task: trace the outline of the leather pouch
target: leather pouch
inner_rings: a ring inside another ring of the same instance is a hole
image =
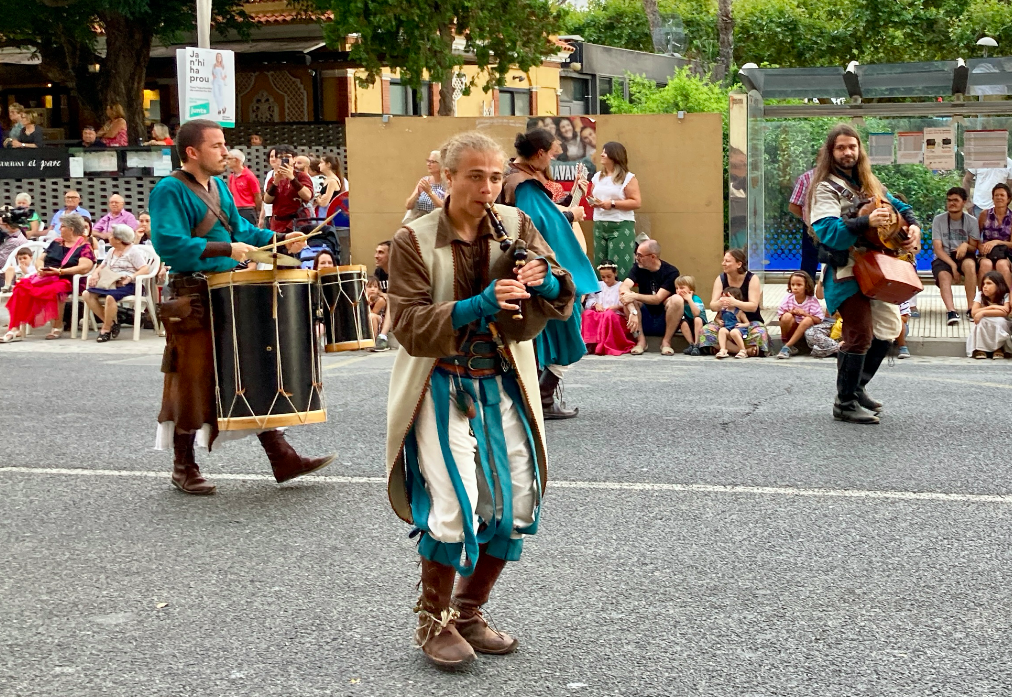
[[[162,301],[158,306],[158,317],[166,328],[167,333],[182,334],[191,333],[205,329],[210,325],[204,308],[199,296],[191,295],[183,295]]]

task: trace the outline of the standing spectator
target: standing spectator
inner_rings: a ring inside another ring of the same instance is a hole
[[[28,223],[27,227],[23,229],[24,235],[30,239],[35,239],[40,235],[42,228],[42,222],[37,210],[32,209],[31,215],[26,222]],[[15,198],[15,207],[31,209],[32,207],[32,200],[30,194],[23,192],[19,192]]]
[[[581,333],[589,354],[618,356],[629,352],[637,345],[632,340],[625,322],[625,309],[620,298],[621,288],[616,276],[617,266],[609,260],[598,267],[598,272],[600,276],[599,291],[588,295],[585,302],[585,311],[582,317]]]
[[[18,137],[12,140],[11,147],[18,148],[40,148],[44,146],[44,137],[41,129],[36,126],[36,117],[34,112],[26,111],[21,114],[21,122],[24,127]]]
[[[811,279],[817,275],[818,261],[818,251],[807,220],[807,205],[808,193],[814,169],[810,169],[801,175],[797,180],[790,198],[789,207],[790,213],[802,221],[801,252],[800,270],[806,272]]]
[[[265,194],[277,171],[280,164],[281,158],[279,154],[280,150],[288,146],[277,146],[270,149],[268,153],[268,159],[270,170],[264,177],[263,190]],[[264,201],[261,210],[261,218],[258,227],[266,229],[269,229],[273,212],[273,206]]]
[[[100,138],[105,145],[111,147],[122,147],[128,145],[127,123],[125,117],[125,112],[121,104],[116,103],[107,107],[106,112],[107,121],[96,133],[97,137]]]
[[[899,308],[901,319],[901,330],[899,335],[894,342],[898,350],[896,355],[898,359],[903,359],[910,358],[911,354],[906,344],[906,340],[908,333],[908,325],[910,320],[913,316],[914,307],[912,299],[899,304]]]
[[[820,324],[825,318],[825,312],[815,295],[814,280],[804,271],[798,271],[789,276],[788,293],[778,308],[778,316],[783,344],[777,359],[788,359],[799,352],[795,345],[803,338],[808,330]]]
[[[386,295],[389,285],[389,256],[391,241],[387,240],[379,243],[374,252],[375,268],[372,275],[378,282],[381,291]],[[374,347],[368,350],[374,352],[383,352],[390,349],[388,336],[392,326],[392,312],[387,312],[384,316],[383,322],[375,341]]]
[[[90,218],[89,211],[81,207],[81,197],[78,191],[71,189],[64,194],[65,208],[58,211],[52,216],[49,226],[50,231],[58,232],[62,216],[68,213],[73,213],[85,217]]]
[[[162,123],[155,123],[152,127],[152,139],[144,143],[146,145],[166,145],[170,146],[173,145],[173,140],[170,136],[168,127]]]
[[[271,230],[275,232],[291,232],[301,210],[314,196],[312,182],[307,173],[295,170],[295,154],[291,149],[281,152],[281,162],[268,185],[264,201],[272,205]]]
[[[136,236],[132,228],[123,224],[117,224],[112,227],[109,241],[112,248],[103,261],[87,278],[87,289],[83,294],[83,299],[92,312],[104,320],[96,342],[103,343],[118,337],[121,328],[117,320],[118,302],[135,294],[137,277],[149,272],[146,258],[134,243]],[[140,312],[142,308],[136,307],[134,312]]]
[[[313,203],[318,203],[319,196],[322,194],[326,179],[326,177],[321,170],[321,162],[320,158],[314,156],[309,158],[308,172],[313,183],[317,201]]]
[[[125,200],[120,194],[112,194],[108,201],[108,213],[100,218],[92,228],[93,235],[109,242],[113,226],[122,224],[129,226],[133,231],[140,225],[133,214],[125,209]]]
[[[97,139],[96,131],[92,125],[86,125],[82,130],[82,146],[91,149],[104,149],[107,147],[103,141]]]
[[[428,174],[419,180],[412,193],[405,202],[406,213],[401,223],[407,223],[442,206],[446,196],[446,190],[442,179],[440,157],[440,150],[435,150],[430,152],[426,162]]]
[[[263,143],[262,136],[258,133],[252,133],[249,138],[249,147],[262,147]]]
[[[661,354],[667,356],[673,355],[674,351],[670,345],[671,339],[680,324],[684,311],[684,299],[675,292],[675,282],[680,274],[676,266],[660,259],[661,246],[654,240],[644,240],[638,247],[635,254],[635,261],[621,287],[620,296],[627,318],[627,326],[638,343],[631,351],[632,356],[645,353],[648,335],[662,337]],[[637,287],[638,292],[632,292],[633,285]]]
[[[971,316],[970,309],[976,289],[976,258],[980,237],[978,220],[965,211],[967,192],[961,187],[951,187],[946,194],[946,212],[936,216],[932,223],[932,245],[935,258],[932,262],[931,269],[947,312],[947,325],[958,325],[959,317],[954,307],[952,284],[963,280],[967,302],[967,317]]]
[[[327,210],[333,198],[348,190],[348,182],[344,177],[342,160],[336,155],[325,155],[320,160],[320,171],[324,177],[322,190],[317,201],[318,208],[317,217],[324,221],[327,217]],[[333,221],[331,224],[337,225]]]
[[[13,140],[19,137],[24,127],[21,121],[21,118],[24,112],[24,107],[18,103],[13,103],[8,107],[8,111],[11,122],[11,128],[7,137],[4,141],[4,147],[12,147]]]
[[[980,231],[980,240],[979,247],[981,255],[978,272],[982,276],[995,269],[1002,274],[1007,286],[1012,287],[1012,269],[1009,258],[1009,247],[1012,243],[1012,211],[1009,206],[1012,190],[1006,183],[1000,181],[992,190],[992,207],[981,212],[978,218],[978,224]]]
[[[240,215],[251,223],[255,225],[260,215],[260,210],[263,200],[258,179],[245,164],[245,155],[241,150],[233,149],[228,152],[227,162],[230,172],[227,183]]]
[[[973,185],[973,201],[972,214],[978,218],[982,212],[994,207],[992,195],[994,187],[999,183],[1009,185],[1012,181],[1012,158],[1007,158],[1006,168],[971,169],[966,170],[962,182],[962,189],[969,191]]]
[[[967,355],[976,359],[985,359],[988,352],[992,352],[995,359],[1005,358],[1004,350],[1010,338],[1008,317],[1010,313],[1009,289],[1000,273],[992,271],[984,275],[981,284],[981,288],[976,294],[971,311],[974,323],[967,339]]]
[[[746,253],[741,249],[736,248],[726,251],[722,261],[723,271],[714,282],[711,298],[710,309],[716,312],[739,309],[744,311],[749,323],[749,328],[745,338],[746,349],[750,356],[766,356],[769,352],[769,335],[761,314],[762,285],[758,277],[748,270]],[[719,326],[712,322],[704,326],[700,347],[711,349],[718,345],[718,334]],[[730,287],[738,288],[742,294],[741,300],[724,295],[724,291]]]
[[[54,325],[45,339],[58,339],[64,329],[56,326],[63,314],[66,299],[72,290],[71,282],[74,275],[85,274],[91,271],[94,265],[94,254],[84,235],[85,222],[79,215],[68,214],[60,220],[60,236],[50,244],[45,253],[42,267],[38,275],[15,285],[7,307],[10,315],[9,330],[0,342],[7,343],[20,340],[19,328],[23,323],[38,328],[51,321]]]
[[[639,183],[634,174],[628,171],[628,162],[626,150],[623,145],[617,142],[604,143],[600,159],[603,170],[596,172],[592,180],[593,185],[594,229],[594,260],[596,265],[609,258],[618,265],[619,277],[626,276],[632,267],[636,250],[635,233],[635,210],[641,207]]]

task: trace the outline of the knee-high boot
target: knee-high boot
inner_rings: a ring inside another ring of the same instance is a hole
[[[299,455],[291,445],[286,440],[282,431],[270,430],[259,433],[258,437],[270,461],[275,478],[278,483],[282,483],[299,476],[307,474],[327,466],[336,458],[332,455],[320,458],[307,458]]]
[[[455,574],[455,568],[421,558],[421,594],[414,610],[418,615],[418,626],[415,632],[415,642],[433,663],[442,668],[457,668],[474,660],[476,656],[472,647],[458,632],[455,622],[460,613],[450,606]]]
[[[481,608],[488,600],[493,587],[506,564],[504,560],[490,556],[482,551],[472,576],[460,578],[452,600],[453,607],[460,613],[455,623],[457,630],[476,652],[499,655],[511,653],[517,648],[518,641],[509,635],[491,628],[482,613]]]
[[[573,418],[578,415],[578,408],[570,410],[565,408],[556,398],[555,393],[561,379],[546,367],[540,375],[539,383],[544,419],[549,420],[556,420]]]
[[[892,342],[878,339],[874,339],[866,355],[857,393],[857,397],[860,404],[864,408],[877,413],[882,411],[884,405],[868,395],[865,388],[874,376],[891,348]]]
[[[835,419],[848,422],[862,424],[878,424],[880,418],[860,405],[857,394],[865,360],[865,354],[856,354],[840,351],[838,355],[838,369],[837,386],[838,394],[833,409],[833,414]]]
[[[173,471],[171,481],[174,486],[185,493],[193,495],[211,495],[215,493],[216,487],[203,478],[196,463],[194,450],[195,434],[191,433],[176,433],[173,437],[174,454]]]

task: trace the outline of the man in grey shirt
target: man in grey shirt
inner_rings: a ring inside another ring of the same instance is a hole
[[[954,308],[952,284],[960,281],[961,272],[967,300],[967,317],[975,295],[977,283],[976,272],[976,259],[980,236],[978,220],[964,210],[968,193],[961,186],[948,189],[946,200],[946,212],[934,217],[932,224],[932,242],[935,258],[932,262],[931,269],[947,312],[947,325],[958,325],[959,317]]]

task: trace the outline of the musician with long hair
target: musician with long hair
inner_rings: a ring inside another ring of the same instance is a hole
[[[865,389],[903,328],[897,306],[869,298],[862,293],[854,274],[855,252],[867,246],[865,235],[869,228],[887,225],[895,211],[908,225],[903,248],[911,252],[919,247],[921,230],[910,206],[888,193],[872,172],[869,159],[856,130],[848,124],[839,124],[830,131],[824,144],[820,149],[808,201],[809,221],[819,246],[820,261],[829,265],[830,271],[825,275],[824,292],[829,314],[839,311],[843,319],[843,343],[838,354],[837,396],[833,409],[834,419],[853,423],[876,424],[883,405],[869,396]],[[858,215],[859,209],[870,200],[880,200],[890,204],[877,207],[867,215]]]
[[[391,241],[388,295],[395,333],[401,345],[390,378],[387,442],[388,496],[396,515],[416,528],[421,566],[421,593],[415,642],[436,666],[453,668],[474,660],[475,653],[506,654],[516,650],[517,640],[490,628],[480,612],[507,561],[520,559],[525,536],[536,533],[547,474],[545,438],[532,337],[540,333],[548,319],[566,320],[574,301],[574,285],[526,214],[503,204],[489,209],[502,189],[505,154],[496,142],[480,132],[454,135],[443,147],[440,156],[449,190],[443,206],[403,226]],[[514,254],[526,245],[529,261],[517,268]]]

